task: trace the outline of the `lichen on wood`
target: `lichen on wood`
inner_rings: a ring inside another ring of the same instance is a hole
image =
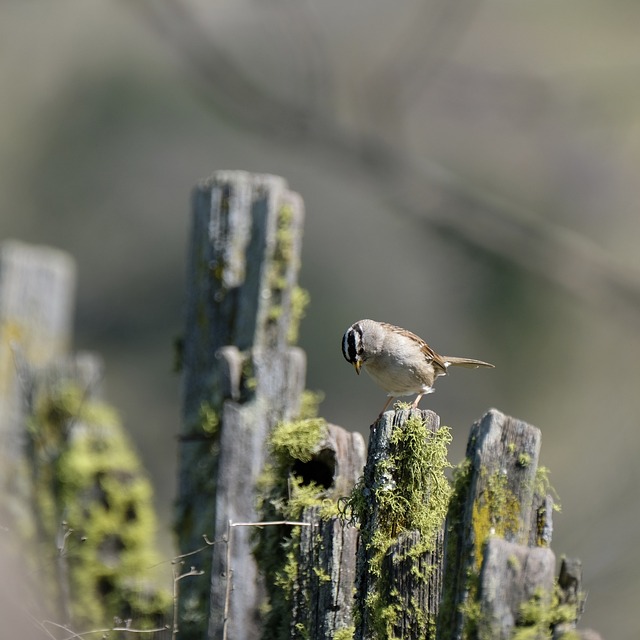
[[[385,638],[400,637],[410,629],[413,637],[435,637],[435,616],[440,595],[439,558],[442,542],[442,530],[452,490],[444,472],[450,467],[447,456],[451,435],[449,428],[440,427],[437,415],[429,411],[388,411],[373,425],[368,458],[363,477],[352,494],[348,504],[360,526],[361,541],[357,563],[356,617],[356,638]],[[408,573],[425,588],[418,591],[397,588],[402,578]],[[395,570],[399,565],[403,569],[396,574]]]
[[[114,409],[100,399],[93,380],[80,380],[69,375],[78,368],[68,360],[44,369],[34,370],[28,434],[33,479],[40,562],[40,584],[58,605],[57,616],[65,612],[67,621],[77,627],[112,625],[114,619],[133,619],[137,628],[152,628],[164,621],[169,609],[170,595],[149,573],[149,569],[161,561],[155,546],[156,521],[151,485]],[[90,364],[85,353],[83,365]]]

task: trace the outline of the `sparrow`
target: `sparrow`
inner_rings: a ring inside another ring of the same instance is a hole
[[[342,350],[344,357],[355,369],[358,375],[363,368],[377,384],[386,391],[389,397],[380,414],[381,416],[395,397],[417,394],[410,408],[417,408],[422,397],[434,391],[433,385],[438,377],[446,375],[450,366],[473,368],[483,367],[494,368],[492,364],[476,359],[438,355],[422,338],[407,330],[390,324],[369,319],[362,319],[350,326],[344,334],[342,341]]]

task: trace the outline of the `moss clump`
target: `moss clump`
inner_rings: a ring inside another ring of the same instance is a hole
[[[516,640],[551,640],[554,628],[559,625],[575,622],[578,616],[577,604],[562,603],[559,590],[556,584],[551,594],[539,590],[526,602],[522,603],[512,638]],[[567,640],[571,637],[569,633],[561,636]]]
[[[534,491],[538,495],[543,496],[550,495],[553,499],[553,510],[557,512],[561,512],[561,507],[560,498],[554,487],[552,485],[549,478],[550,470],[544,466],[538,466],[536,471]]]
[[[389,440],[389,456],[376,466],[373,478],[362,479],[352,493],[347,505],[362,527],[362,541],[367,547],[368,574],[372,577],[373,587],[365,596],[364,605],[371,620],[376,638],[391,638],[399,614],[407,606],[393,586],[388,584],[382,568],[385,556],[402,531],[418,531],[421,539],[404,557],[394,558],[398,562],[417,557],[435,549],[436,537],[445,519],[451,495],[451,486],[444,471],[451,466],[447,459],[448,447],[452,439],[450,429],[446,426],[432,432],[415,413],[407,421],[403,427],[394,429]],[[416,605],[410,608],[419,635],[425,636],[433,625],[425,612]],[[375,527],[369,526],[372,510],[376,513]],[[427,572],[415,578],[426,581],[429,577]]]
[[[64,547],[60,552],[66,567],[65,575],[69,596],[67,603],[75,626],[112,624],[114,619],[133,619],[138,627],[154,625],[163,618],[170,601],[168,592],[154,584],[147,576],[149,568],[159,561],[153,543],[157,523],[152,505],[152,489],[114,411],[105,404],[86,397],[85,392],[71,383],[40,393],[30,427],[37,515],[42,541],[43,571],[61,564],[52,557],[53,543],[63,526]],[[64,593],[60,575],[44,575],[43,582],[49,581]]]
[[[212,437],[217,434],[220,422],[220,418],[218,413],[210,403],[202,402],[199,409],[198,416],[198,424],[202,432]]]
[[[323,487],[295,474],[297,463],[305,463],[311,460],[326,433],[327,426],[323,419],[312,417],[314,405],[319,401],[319,396],[307,393],[302,404],[306,417],[277,425],[268,440],[270,461],[265,467],[258,484],[259,496],[258,510],[262,521],[296,521],[300,519],[305,508],[312,506],[322,506],[325,514],[336,513],[335,503],[326,500]],[[262,637],[270,640],[289,639],[291,631],[291,602],[292,592],[298,573],[297,559],[300,542],[300,526],[280,525],[258,529],[255,555],[262,573],[265,577],[268,591],[268,601],[263,608],[263,628]],[[296,631],[300,637],[305,637],[306,630],[300,629]]]
[[[348,627],[336,631],[334,635],[333,640],[353,640],[355,632],[355,627]]]
[[[269,444],[272,454],[281,467],[286,467],[296,461],[307,462],[312,459],[316,448],[326,431],[326,420],[319,418],[308,418],[306,419],[280,423],[274,430],[269,439]]]

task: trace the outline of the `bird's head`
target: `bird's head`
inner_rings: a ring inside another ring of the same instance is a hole
[[[343,337],[342,344],[342,350],[344,357],[354,368],[358,375],[365,360],[364,354],[363,335],[363,330],[360,323],[356,322],[348,328]]]

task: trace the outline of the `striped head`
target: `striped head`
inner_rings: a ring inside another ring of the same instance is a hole
[[[343,337],[342,344],[342,351],[345,359],[354,366],[357,374],[359,375],[364,359],[363,329],[360,322],[356,322],[348,328]]]

